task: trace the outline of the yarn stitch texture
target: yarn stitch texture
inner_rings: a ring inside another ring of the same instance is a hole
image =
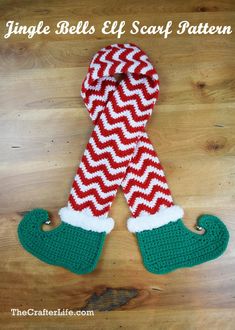
[[[19,239],[23,247],[29,252],[41,260],[49,264],[65,267],[72,272],[79,274],[84,274],[94,271],[100,256],[105,239],[105,233],[100,233],[85,230],[79,227],[75,227],[63,222],[56,228],[50,231],[43,231],[40,226],[48,220],[48,212],[42,209],[36,209],[26,214],[18,229],[18,233]]]
[[[157,274],[163,274],[168,273],[176,269],[184,267],[191,267],[219,257],[226,249],[228,241],[228,232],[225,226],[217,217],[209,215],[202,215],[198,220],[198,224],[205,229],[205,233],[203,235],[199,235],[191,231],[185,227],[181,219],[176,222],[170,222],[169,224],[153,230],[136,233],[144,264],[148,271]]]
[[[158,99],[159,89],[159,83],[158,74],[145,53],[138,46],[131,44],[115,44],[104,48],[97,52],[91,62],[86,76],[82,85],[81,95],[93,122],[95,126],[88,143],[72,185],[67,207],[61,209],[59,213],[62,221],[60,226],[50,232],[44,232],[40,227],[48,218],[47,212],[40,209],[33,210],[24,217],[18,228],[19,239],[25,249],[40,259],[50,264],[62,266],[78,274],[84,274],[92,271],[96,268],[107,234],[112,230],[114,223],[111,218],[107,218],[112,202],[116,195],[118,187],[121,186],[133,217],[128,220],[128,229],[136,234],[145,267],[151,272],[158,274],[165,273],[181,267],[189,267],[218,257],[226,248],[229,236],[226,227],[218,218],[211,216],[205,216],[199,220],[206,232],[202,236],[192,232],[185,227],[181,219],[183,211],[180,207],[174,205],[162,166],[145,130],[146,125],[155,104]]]

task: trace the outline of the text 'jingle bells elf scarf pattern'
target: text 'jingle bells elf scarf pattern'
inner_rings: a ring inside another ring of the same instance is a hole
[[[48,221],[48,214],[45,210],[37,209],[27,213],[19,225],[18,230],[19,239],[25,249],[40,259],[50,264],[62,266],[78,274],[89,273],[95,269],[101,253],[106,236],[114,228],[114,220],[108,217],[108,213],[119,186],[121,185],[132,214],[127,224],[129,231],[136,234],[145,267],[152,273],[161,274],[183,267],[190,267],[218,257],[226,248],[229,236],[228,232],[225,226],[217,217],[209,215],[200,216],[197,225],[206,229],[203,235],[197,234],[186,228],[182,222],[183,212],[182,208],[174,204],[161,164],[145,130],[146,125],[158,98],[159,82],[157,73],[144,52],[133,44],[114,44],[102,49],[94,56],[83,84],[81,94],[92,120],[95,125],[73,183],[67,207],[62,208],[59,212],[61,219],[61,224],[53,230],[44,232],[41,228],[42,224]]]

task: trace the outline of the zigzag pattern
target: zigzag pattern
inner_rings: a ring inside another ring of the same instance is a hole
[[[102,49],[96,54],[91,62],[87,75],[82,84],[81,95],[95,125],[73,183],[69,199],[69,207],[77,211],[85,211],[94,216],[106,216],[119,186],[121,185],[129,206],[134,217],[145,214],[155,214],[159,209],[172,206],[173,202],[162,167],[155,151],[145,131],[145,127],[158,97],[159,87],[158,75],[149,60],[146,54],[136,46],[131,44],[115,44]],[[121,74],[121,79],[116,75]]]
[[[122,187],[133,216],[136,217],[141,215],[154,214],[158,212],[161,208],[173,206],[173,200],[165,177],[164,172],[159,160],[150,140],[149,139],[146,132],[144,132],[136,147],[134,155],[131,162],[128,167],[125,178],[122,183]]]

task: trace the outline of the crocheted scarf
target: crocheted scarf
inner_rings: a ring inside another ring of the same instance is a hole
[[[146,54],[134,44],[115,44],[99,50],[93,58],[89,66],[88,72],[83,82],[81,95],[92,120],[95,126],[88,143],[75,177],[69,197],[68,207],[61,209],[59,213],[63,221],[87,229],[110,232],[113,226],[112,218],[106,219],[108,213],[119,186],[121,186],[133,216],[128,222],[128,229],[133,232],[159,227],[171,221],[175,221],[183,216],[183,211],[179,206],[174,206],[171,194],[160,162],[145,129],[147,122],[151,115],[159,93],[159,82],[158,75]],[[151,222],[151,217],[146,221],[148,215],[155,215]],[[98,223],[94,217],[98,217],[100,221]]]

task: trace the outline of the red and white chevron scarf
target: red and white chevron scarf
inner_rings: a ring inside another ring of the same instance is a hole
[[[110,207],[120,185],[122,188],[133,217],[128,220],[128,228],[131,232],[135,232],[159,227],[182,217],[183,213],[182,209],[174,205],[161,164],[145,130],[146,125],[155,104],[158,99],[159,89],[158,75],[146,54],[138,46],[131,44],[114,44],[100,50],[93,58],[82,86],[81,94],[92,120],[95,125],[75,177],[69,197],[68,206],[61,209],[59,213],[63,221],[90,230],[111,232],[114,223],[112,219],[107,217]]]

